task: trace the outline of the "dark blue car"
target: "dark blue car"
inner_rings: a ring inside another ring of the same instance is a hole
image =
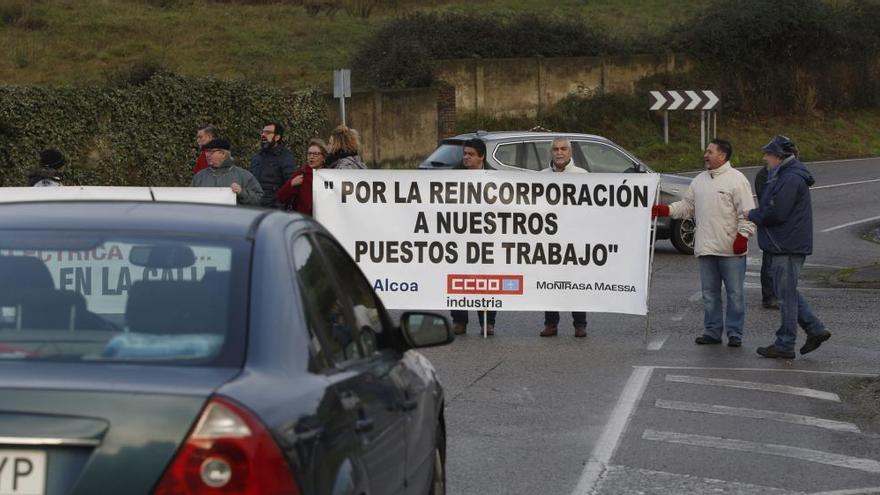
[[[444,392],[429,361],[413,348],[447,344],[454,338],[444,317],[428,313],[405,313],[395,325],[358,267],[328,232],[310,218],[273,211],[235,207],[174,203],[73,201],[0,204],[0,467],[0,494],[410,494],[443,493],[445,452]]]

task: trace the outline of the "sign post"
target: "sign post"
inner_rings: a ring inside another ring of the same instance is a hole
[[[351,73],[350,69],[336,69],[334,72],[334,98],[338,98],[340,101],[340,113],[342,125],[346,125],[345,102],[346,97],[351,97],[351,82],[350,77]]]
[[[650,91],[651,99],[649,110],[655,111],[664,110],[664,143],[669,144],[668,131],[668,110],[700,110],[701,114],[701,149],[705,149],[709,140],[717,136],[717,117],[715,110],[721,100],[712,90],[702,90],[698,91],[690,90],[667,90],[665,91]]]

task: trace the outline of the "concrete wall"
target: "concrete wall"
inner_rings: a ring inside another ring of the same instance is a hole
[[[434,150],[440,139],[454,134],[456,114],[463,112],[476,112],[490,116],[515,115],[534,115],[548,108],[567,95],[580,89],[602,89],[607,91],[632,93],[636,82],[644,76],[669,71],[680,71],[687,68],[675,55],[640,55],[624,57],[602,57],[487,59],[474,58],[439,62],[438,77],[449,84],[428,88],[366,92],[356,92],[346,103],[346,123],[359,131],[362,143],[361,156],[372,167],[413,167]],[[322,130],[321,135],[326,138],[332,128],[341,122],[338,101],[327,94],[326,101],[328,128]]]
[[[442,61],[438,64],[437,78],[455,86],[457,111],[476,113],[489,116],[516,115],[534,115],[548,108],[570,93],[582,89],[633,93],[636,82],[643,77],[659,73],[680,71],[687,68],[675,54],[659,55],[638,55],[615,57],[596,57],[485,59],[475,58]]]
[[[448,110],[444,112],[437,111],[442,88],[422,88],[418,89],[352,93],[352,98],[346,100],[346,124],[359,132],[361,139],[361,156],[371,167],[394,166],[415,166],[436,148],[441,132],[438,114],[448,114]],[[328,128],[323,130],[322,137],[328,137],[330,129],[340,123],[339,100],[326,96]]]

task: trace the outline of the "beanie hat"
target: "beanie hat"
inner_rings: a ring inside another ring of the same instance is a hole
[[[479,157],[486,157],[486,147],[485,143],[482,139],[476,138],[466,140],[463,144],[463,147],[469,147],[475,149]]]
[[[230,144],[228,140],[221,138],[214,138],[203,146],[203,149],[217,149],[230,150]]]
[[[54,149],[46,149],[40,152],[40,166],[43,168],[47,168],[55,170],[59,169],[65,165],[66,161],[62,153]]]
[[[777,135],[769,142],[761,148],[765,153],[772,154],[785,158],[797,153],[797,147],[789,138],[783,135]]]

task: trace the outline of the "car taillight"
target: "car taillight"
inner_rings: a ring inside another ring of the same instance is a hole
[[[300,495],[299,490],[284,456],[269,432],[251,412],[228,399],[214,396],[210,399],[191,433],[174,458],[154,491],[154,495],[204,494],[279,495]]]

